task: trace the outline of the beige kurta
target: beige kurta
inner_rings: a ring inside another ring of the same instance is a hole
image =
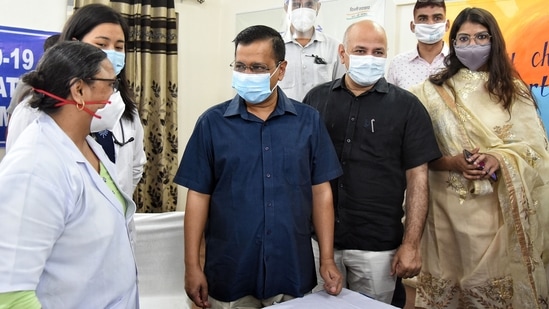
[[[411,88],[429,111],[442,154],[448,156],[460,155],[464,149],[480,148],[480,152],[491,154],[497,158],[500,164],[497,181],[469,181],[459,173],[452,171],[429,171],[430,201],[428,216],[422,242],[423,267],[418,279],[416,306],[430,308],[546,308],[548,300],[547,278],[542,253],[548,246],[544,245],[544,233],[549,227],[549,157],[547,137],[541,121],[532,102],[522,97],[517,99],[509,112],[491,98],[484,86],[488,78],[488,73],[462,69],[443,87],[454,103],[447,104],[429,81]]]

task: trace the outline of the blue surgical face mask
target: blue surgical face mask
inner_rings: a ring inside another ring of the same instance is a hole
[[[116,75],[118,75],[124,67],[125,65],[125,54],[124,52],[120,52],[113,50],[103,50],[107,55],[107,57],[111,62],[113,66]]]
[[[247,102],[251,104],[258,104],[263,102],[269,97],[276,86],[271,89],[270,86],[270,79],[273,75],[268,73],[254,74],[248,74],[240,72],[233,71],[232,86],[243,99]],[[274,73],[278,70],[278,66]]]
[[[379,57],[375,57],[370,55],[362,56],[353,55],[349,55],[350,62],[349,64],[348,73],[352,80],[356,83],[361,86],[370,86],[374,84],[381,78],[384,76],[385,70],[386,58]]]

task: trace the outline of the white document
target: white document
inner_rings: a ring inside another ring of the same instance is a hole
[[[320,291],[315,293],[309,294],[301,298],[298,298],[268,307],[271,308],[279,309],[292,308],[303,308],[326,309],[336,309],[340,308],[351,309],[362,309],[366,308],[371,309],[378,309],[397,308],[378,301],[356,292],[344,288],[338,296],[333,296],[328,294],[324,291]]]

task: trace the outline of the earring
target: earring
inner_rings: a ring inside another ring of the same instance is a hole
[[[82,98],[81,102],[76,104],[77,109],[80,111],[84,109],[85,107],[85,102]]]

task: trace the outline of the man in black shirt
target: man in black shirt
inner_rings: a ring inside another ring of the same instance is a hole
[[[344,275],[347,287],[381,301],[391,303],[396,277],[407,278],[417,275],[421,267],[420,243],[428,207],[428,162],[441,157],[429,115],[419,100],[409,92],[386,82],[384,75],[387,52],[387,41],[384,29],[374,21],[364,20],[351,25],[345,33],[343,43],[339,48],[339,54],[348,71],[342,78],[315,87],[304,97],[304,103],[311,105],[319,110],[327,126],[345,174],[332,182],[335,211],[335,253],[336,263]],[[402,224],[403,211],[402,204],[406,190],[406,218],[404,228]]]

